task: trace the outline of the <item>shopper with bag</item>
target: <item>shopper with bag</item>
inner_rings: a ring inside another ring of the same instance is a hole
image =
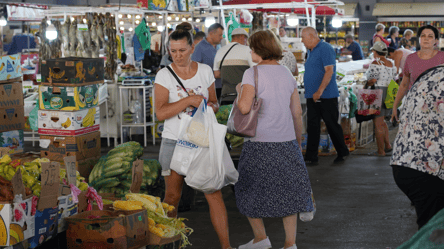
[[[388,53],[388,49],[385,43],[381,41],[377,41],[371,49],[375,59],[370,65],[366,73],[367,81],[367,86],[375,86],[376,89],[382,89],[382,104],[380,114],[376,116],[373,120],[375,127],[376,138],[378,150],[370,153],[369,156],[384,156],[393,150],[389,140],[389,136],[388,127],[384,119],[387,116],[391,116],[391,110],[385,107],[384,101],[387,95],[387,90],[390,83],[396,75],[397,69],[393,61],[386,58]]]
[[[397,109],[403,98],[412,87],[419,75],[431,68],[444,63],[444,52],[435,49],[440,36],[440,34],[437,28],[430,25],[419,27],[418,34],[420,47],[419,51],[411,54],[407,57],[403,71],[403,79],[399,87],[393,106],[392,121],[396,120],[398,123],[398,116]]]
[[[159,121],[165,121],[159,157],[162,168],[162,174],[165,178],[166,190],[164,202],[174,206],[176,209],[168,214],[171,218],[177,216],[177,209],[180,198],[184,177],[173,170],[170,169],[171,160],[176,146],[181,119],[192,113],[194,108],[199,107],[203,99],[206,99],[209,107],[213,108],[214,113],[218,110],[215,88],[215,80],[212,69],[207,65],[195,62],[191,60],[191,55],[194,51],[193,40],[191,33],[185,30],[177,30],[170,35],[168,46],[173,62],[170,66],[159,71],[156,76],[155,83],[155,100],[156,116]],[[207,200],[210,208],[210,214],[212,222],[218,236],[222,249],[230,248],[228,229],[228,222],[227,213],[221,192],[220,190],[210,194],[204,194]]]
[[[236,101],[240,112],[245,115],[251,111],[255,96],[262,99],[262,104],[259,112],[255,136],[250,138],[246,137],[239,163],[239,179],[235,186],[236,203],[241,213],[247,216],[254,233],[254,239],[246,244],[240,246],[239,249],[265,248],[271,248],[271,243],[266,234],[262,218],[271,217],[282,217],[286,236],[284,248],[296,249],[297,213],[314,211],[313,205],[310,180],[304,162],[301,150],[302,129],[301,106],[297,89],[297,83],[287,68],[281,65],[277,61],[282,58],[282,49],[274,34],[270,31],[260,31],[255,33],[249,38],[249,42],[253,61],[260,64],[245,71],[242,81],[237,87],[238,97]],[[255,81],[257,80],[257,96],[256,96]]]

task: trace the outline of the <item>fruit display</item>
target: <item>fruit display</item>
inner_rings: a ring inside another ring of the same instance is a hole
[[[216,118],[218,122],[219,123],[225,125],[226,125],[230,114],[232,109],[232,105],[222,105],[219,109],[219,110],[216,114]],[[241,147],[244,141],[245,140],[241,137],[233,135],[227,133],[226,136],[226,138],[230,141],[232,149],[233,148]]]
[[[118,197],[123,197],[127,192],[128,194],[132,181],[132,168],[133,162],[143,154],[143,149],[138,142],[129,142],[118,146],[109,151],[107,155],[102,157],[94,167],[89,177],[89,181],[90,185],[97,189],[99,193],[113,193]],[[157,160],[149,160],[145,159],[143,167],[143,179],[141,189],[142,192],[149,193],[158,196],[163,196],[164,186],[163,179],[159,177],[161,168]]]
[[[122,201],[118,201],[114,206],[126,208],[137,208],[142,207],[146,209],[148,214],[148,219],[149,231],[153,234],[159,237],[164,238],[169,238],[180,235],[182,240],[181,246],[184,247],[191,244],[189,243],[188,236],[194,231],[188,227],[187,228],[184,222],[185,218],[171,218],[167,216],[167,213],[174,210],[174,207],[166,203],[162,203],[159,197],[152,196],[152,195],[130,193],[125,195],[127,202]]]
[[[11,181],[18,169],[21,169],[22,178],[25,189],[27,195],[31,195],[40,196],[41,188],[41,162],[51,162],[46,158],[40,158],[36,159],[31,162],[26,162],[22,163],[21,159],[17,159],[13,160],[8,155],[4,155],[0,160],[0,185],[4,185],[6,187],[2,187],[0,191],[0,200],[12,201],[13,198],[12,193],[12,188],[9,196],[7,186],[11,186]],[[85,178],[81,177],[79,172],[77,170],[76,175],[76,187],[83,191],[87,189],[89,185],[85,182]],[[60,172],[60,183],[67,185],[66,169],[61,167]]]

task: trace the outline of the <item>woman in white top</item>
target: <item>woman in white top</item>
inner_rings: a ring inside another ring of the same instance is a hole
[[[279,64],[284,66],[287,67],[294,76],[298,76],[298,72],[297,63],[296,59],[293,53],[289,51],[284,50],[282,54],[283,56],[283,58],[279,61],[278,62]]]
[[[383,93],[382,98],[383,102],[380,115],[379,115],[373,119],[375,127],[376,138],[378,149],[379,150],[368,154],[372,156],[383,156],[392,151],[392,146],[390,145],[389,138],[388,127],[383,117],[391,115],[391,109],[385,108],[384,101],[387,95],[387,90],[391,80],[396,76],[397,69],[393,61],[386,58],[388,51],[386,44],[381,41],[377,41],[371,49],[375,59],[370,65],[366,73],[367,79],[367,86],[375,86],[376,89],[382,89]]]
[[[217,99],[215,89],[215,80],[212,69],[207,65],[195,62],[191,60],[191,55],[194,51],[193,38],[189,31],[180,29],[172,33],[169,38],[169,49],[173,62],[170,66],[182,83],[183,87],[179,83],[167,67],[157,73],[155,81],[155,98],[156,116],[159,121],[165,120],[164,129],[162,133],[162,141],[159,156],[159,160],[162,167],[162,174],[165,178],[166,190],[164,202],[174,206],[177,209],[167,214],[171,217],[177,217],[177,210],[185,177],[170,169],[171,161],[178,137],[181,116],[190,115],[193,109],[199,106],[203,99],[207,100],[209,106],[212,107],[215,113],[218,111]],[[204,194],[207,200],[210,208],[210,214],[213,225],[219,238],[222,249],[232,248],[230,246],[228,231],[228,218],[221,192],[220,190],[210,194]]]

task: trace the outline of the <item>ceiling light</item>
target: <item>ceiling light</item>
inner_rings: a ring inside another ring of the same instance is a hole
[[[124,21],[120,21],[119,23],[120,25],[124,25]]]
[[[294,10],[292,10],[292,13],[286,18],[287,22],[288,25],[291,26],[297,26],[299,23],[299,19],[297,15],[295,13],[294,15]]]
[[[201,21],[198,17],[196,20],[197,24],[198,23]]]
[[[175,17],[175,21],[179,21],[180,18],[177,16]]]
[[[157,25],[156,22],[152,22],[152,26],[156,26]]]
[[[140,15],[135,15],[137,16],[134,18],[139,19],[141,18]]]
[[[120,27],[120,31],[121,29],[123,32],[124,28],[125,27]]]
[[[337,13],[333,16],[332,21],[332,27],[337,28],[341,27],[342,25],[342,19]]]
[[[51,20],[47,20],[47,25],[51,25]]]
[[[141,22],[138,20],[136,20],[135,23],[138,24]]]
[[[182,19],[183,22],[186,22],[187,20],[184,16]]]
[[[163,16],[161,15],[160,14],[159,19],[163,19]]]
[[[87,22],[87,21],[84,17],[83,21],[85,25]]]
[[[210,27],[212,24],[216,23],[215,17],[211,15],[212,16],[207,16],[205,19],[205,25],[206,27]]]
[[[124,16],[122,14],[118,14],[118,18],[122,18]]]
[[[160,26],[157,26],[157,30],[161,32],[163,32],[165,28],[166,27],[162,25],[158,25]]]
[[[54,25],[50,24],[52,25],[49,25],[46,29],[46,33],[45,35],[48,40],[52,40],[56,39],[58,34],[57,35],[57,31]]]
[[[127,18],[131,18],[132,17],[130,13],[129,15],[128,13]]]
[[[3,15],[0,19],[0,26],[2,26],[2,27],[7,25],[7,21]]]
[[[169,15],[167,18],[168,21],[171,21],[171,17]]]
[[[171,24],[168,23],[167,26],[167,28],[171,28]]]
[[[188,21],[191,22],[192,20],[191,16],[190,18],[189,16]]]
[[[131,27],[130,26],[129,31],[133,31],[133,28]]]

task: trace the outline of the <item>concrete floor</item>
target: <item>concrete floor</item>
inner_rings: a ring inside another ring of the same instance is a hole
[[[365,147],[357,150],[341,165],[333,164],[334,156],[320,158],[319,166],[308,167],[308,169],[317,206],[317,211],[313,221],[306,223],[298,221],[297,240],[298,249],[379,249],[396,248],[409,239],[417,230],[415,211],[406,196],[399,190],[394,181],[389,163],[390,157],[370,157],[366,154],[375,148],[375,144],[371,143]],[[194,233],[190,236],[191,248],[199,249],[220,248],[216,234],[212,227],[207,203],[202,193],[198,193],[195,198],[195,204],[192,210],[178,215],[190,219],[186,224],[194,229]],[[234,194],[229,186],[223,189],[223,194],[229,217],[230,237],[233,248],[246,243],[254,237],[246,217],[240,214],[236,206]],[[284,243],[285,235],[281,219],[265,219],[266,230],[274,248],[281,248]],[[145,150],[143,158],[158,158],[159,142],[156,146],[149,145]],[[392,142],[397,131],[392,129],[390,138]],[[39,150],[28,146],[27,150]],[[110,148],[102,148],[104,154]],[[233,154],[239,154],[239,149]]]

